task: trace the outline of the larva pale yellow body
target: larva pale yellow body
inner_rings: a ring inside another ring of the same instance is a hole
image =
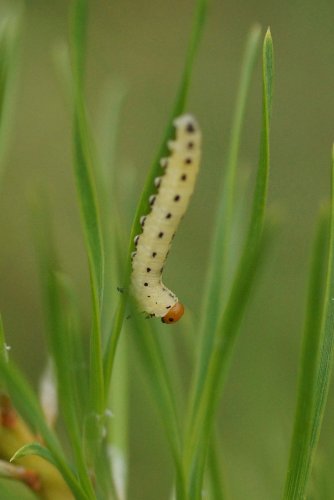
[[[158,192],[150,197],[151,212],[141,218],[143,232],[135,238],[136,251],[133,253],[132,264],[131,290],[141,309],[151,316],[161,317],[164,322],[171,323],[176,321],[183,315],[183,308],[175,294],[168,289],[162,282],[162,274],[165,262],[174,236],[178,226],[187,209],[194,188],[199,166],[201,151],[201,133],[198,125],[194,117],[188,114],[180,117],[174,121],[175,129],[175,140],[167,143],[171,153],[169,157],[161,160],[161,165],[164,169],[164,175],[154,180]]]

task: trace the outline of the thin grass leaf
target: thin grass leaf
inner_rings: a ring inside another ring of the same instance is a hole
[[[0,34],[0,183],[3,172],[4,157],[6,152],[8,136],[13,108],[13,100],[15,88],[15,77],[17,62],[17,49],[19,36],[21,29],[21,14],[18,10],[9,13],[1,19]]]
[[[116,160],[116,147],[118,136],[120,118],[126,94],[125,86],[120,83],[108,83],[104,89],[100,115],[100,124],[97,139],[99,146],[99,154],[100,160],[97,164],[96,172],[96,180],[101,209],[101,216],[104,238],[105,268],[104,266],[105,280],[102,313],[102,330],[104,339],[108,338],[111,331],[114,309],[111,305],[116,302],[117,287],[120,283],[123,273],[124,247],[123,234],[125,225],[121,217],[111,215],[117,214],[120,206],[119,193],[117,187],[118,176],[123,172]],[[122,241],[116,238],[116,234],[121,236],[122,232]]]
[[[226,496],[225,491],[224,480],[222,476],[222,470],[223,470],[221,457],[218,440],[218,433],[217,433],[211,441],[210,447],[208,455],[208,464],[209,482],[211,494],[211,497],[217,500],[225,500]]]
[[[96,189],[93,174],[94,157],[92,136],[90,132],[88,122],[84,99],[85,36],[87,17],[87,2],[83,0],[76,0],[74,6],[71,27],[71,33],[72,40],[71,49],[74,87],[73,91],[74,107],[74,128],[73,135],[75,156],[74,161],[74,169],[87,252],[91,284],[92,300],[92,314],[93,322],[91,335],[90,364],[90,403],[92,412],[98,417],[92,421],[87,432],[97,435],[101,432],[102,418],[105,406],[101,328],[101,311],[103,295],[104,260],[101,223],[96,194]]]
[[[232,223],[234,218],[237,169],[240,145],[248,96],[258,54],[261,32],[260,27],[255,26],[250,33],[246,45],[241,70],[241,74],[232,126],[225,176],[220,190],[221,194],[216,218],[215,229],[209,262],[208,278],[206,287],[205,300],[202,315],[203,320],[200,331],[201,341],[201,359],[198,377],[202,379],[206,369],[214,338],[215,330],[222,306],[223,289],[226,295],[226,275],[228,263],[228,248],[232,234]]]
[[[63,286],[64,280],[59,272],[59,266],[52,234],[52,224],[48,215],[48,209],[44,206],[35,207],[34,222],[33,226],[35,231],[35,242],[38,258],[45,305],[49,345],[54,361],[57,378],[57,384],[60,403],[67,431],[73,448],[80,479],[86,490],[93,496],[93,490],[84,458],[80,427],[81,429],[82,416],[76,412],[76,402],[77,398],[76,387],[73,377],[72,368],[76,361],[71,344],[71,332],[69,328],[67,289]]]
[[[30,443],[22,447],[18,450],[15,453],[11,458],[9,462],[13,462],[20,458],[31,455],[37,455],[50,463],[56,467],[57,467],[57,463],[55,459],[50,451],[39,443],[35,441],[34,443]]]
[[[207,370],[203,375],[203,380],[199,379],[195,398],[192,406],[189,433],[186,439],[185,456],[185,462],[188,475],[190,493],[194,499],[199,497],[200,493],[206,453],[215,414],[221,397],[224,381],[235,343],[245,307],[252,288],[252,284],[263,248],[262,235],[263,230],[269,169],[269,135],[272,97],[273,59],[273,47],[269,29],[265,37],[263,47],[263,119],[262,124],[259,163],[249,227],[242,253],[230,295],[227,301],[226,306],[218,322],[217,329],[214,336],[214,342]]]
[[[327,272],[326,287],[322,320],[322,332],[320,358],[318,368],[315,397],[315,410],[312,425],[311,447],[315,450],[319,439],[328,393],[331,375],[333,359],[334,341],[334,246],[334,146],[333,144],[332,155],[331,188],[330,215],[330,226],[329,249]],[[313,452],[309,454],[309,461],[308,468],[312,465]]]
[[[132,317],[135,324],[136,335],[132,336],[136,344],[136,350],[140,355],[142,359],[142,370],[144,374],[149,388],[158,410],[160,414],[173,459],[176,473],[176,493],[179,500],[183,499],[185,494],[185,487],[181,455],[181,439],[179,419],[175,403],[175,398],[170,380],[169,372],[155,332],[150,322],[141,317],[136,308],[135,304],[132,304],[133,312]]]
[[[31,388],[24,378],[13,364],[4,362],[0,357],[0,379],[6,383],[8,390],[16,408],[27,422],[40,433],[53,457],[57,468],[61,474],[76,498],[86,500],[95,498],[88,494],[81,486],[77,478],[67,463],[56,435],[50,430],[45,421],[44,416],[36,397]]]
[[[131,269],[131,253],[133,249],[133,242],[135,235],[140,232],[140,216],[148,212],[149,206],[149,194],[151,193],[154,180],[161,170],[160,159],[166,155],[167,151],[167,141],[171,138],[173,131],[173,119],[184,112],[189,91],[194,64],[200,41],[203,31],[207,14],[208,0],[197,0],[193,27],[192,32],[188,46],[183,73],[177,92],[175,101],[170,119],[164,133],[163,139],[155,159],[148,173],[143,190],[137,208],[133,222],[131,232],[124,279],[124,285],[127,290],[129,285]],[[113,325],[112,332],[110,336],[106,347],[104,359],[104,369],[106,385],[106,391],[108,391],[116,349],[123,322],[127,298],[127,294],[120,297]]]
[[[329,224],[328,211],[322,211],[318,223],[313,252],[310,274],[306,313],[297,397],[297,403],[293,434],[291,444],[289,461],[283,499],[288,500],[306,497],[306,490],[310,473],[310,466],[314,449],[312,445],[312,431],[314,423],[313,419],[315,407],[317,384],[317,378],[319,370],[319,355],[321,344],[321,324],[323,308],[326,271],[328,247],[328,234]]]

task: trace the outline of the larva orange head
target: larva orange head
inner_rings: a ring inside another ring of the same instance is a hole
[[[184,306],[179,302],[177,302],[168,312],[163,318],[162,316],[162,322],[164,323],[171,324],[176,322],[183,316],[184,312]]]

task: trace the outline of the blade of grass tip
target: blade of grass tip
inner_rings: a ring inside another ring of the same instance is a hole
[[[311,443],[314,409],[317,385],[317,378],[319,367],[319,355],[321,343],[321,324],[324,294],[323,295],[326,272],[326,260],[328,249],[328,235],[329,223],[328,210],[322,210],[318,222],[311,265],[302,349],[297,396],[297,403],[291,447],[284,493],[284,499],[289,500],[306,497],[306,489],[310,472],[311,457],[313,450]]]
[[[244,123],[247,100],[258,54],[261,31],[260,27],[255,26],[250,33],[246,44],[245,51],[241,68],[241,74],[231,131],[230,143],[228,153],[226,169],[226,174],[221,187],[221,194],[218,209],[212,248],[212,254],[210,258],[211,265],[209,270],[208,293],[205,295],[207,299],[204,309],[205,315],[205,324],[201,327],[205,332],[204,336],[208,345],[204,347],[206,352],[210,352],[211,345],[208,339],[213,339],[210,335],[210,331],[214,331],[216,324],[218,313],[221,307],[222,289],[224,285],[224,279],[227,263],[227,247],[231,237],[233,216],[235,207],[235,199],[237,168],[242,131]]]
[[[47,425],[41,408],[31,388],[19,371],[12,363],[7,363],[0,356],[0,377],[6,384],[15,407],[27,422],[34,428],[38,430],[53,457],[58,469],[75,496],[75,498],[82,499],[91,499],[95,498],[87,494],[80,485],[77,478],[72,470],[67,463],[57,437],[54,433]]]
[[[103,415],[105,406],[104,392],[103,364],[101,330],[101,309],[103,293],[104,259],[101,223],[93,174],[93,143],[88,123],[84,99],[85,38],[87,19],[87,0],[76,0],[74,4],[71,27],[72,42],[71,46],[74,86],[74,147],[75,153],[74,168],[79,201],[88,257],[92,294],[93,322],[91,336],[90,363],[90,401],[92,413],[96,415],[96,423],[92,422],[91,430],[93,434],[102,432],[103,419],[98,417]]]
[[[21,28],[21,13],[19,9],[9,13],[2,20],[0,28],[0,182],[4,170],[3,165],[7,148],[8,136],[8,132],[10,128],[14,101],[15,86],[15,81],[17,66],[17,52],[19,36]]]
[[[193,27],[187,51],[183,74],[178,89],[172,114],[165,131],[162,143],[159,149],[158,154],[149,171],[147,176],[142,194],[139,201],[132,226],[124,279],[124,285],[127,290],[129,285],[131,269],[131,253],[133,249],[133,242],[135,235],[140,232],[140,216],[149,210],[149,195],[154,184],[154,179],[158,174],[161,169],[159,161],[167,152],[167,142],[173,132],[173,121],[175,117],[184,112],[190,85],[193,68],[205,22],[207,15],[208,0],[197,0]],[[112,332],[108,340],[104,358],[104,369],[106,385],[106,391],[108,391],[112,372],[112,368],[118,340],[122,327],[127,297],[124,293],[120,298],[113,325]]]
[[[273,49],[270,31],[268,30],[265,36],[263,46],[263,115],[261,131],[259,162],[249,227],[236,274],[228,300],[218,322],[207,371],[203,375],[203,380],[197,380],[201,388],[198,398],[194,402],[190,417],[189,434],[186,441],[185,456],[187,470],[191,471],[192,467],[191,463],[200,464],[197,455],[201,448],[198,443],[204,443],[203,453],[206,453],[207,444],[212,427],[212,422],[220,399],[227,368],[237,337],[238,329],[251,289],[263,244],[261,242],[264,222],[269,170],[269,136],[272,98],[273,60]]]
[[[227,263],[227,247],[231,237],[231,227],[235,206],[236,177],[240,144],[248,95],[258,53],[261,31],[260,27],[255,26],[250,33],[246,45],[241,70],[241,74],[232,126],[225,177],[220,190],[221,194],[216,218],[215,231],[211,248],[210,263],[202,314],[203,321],[200,327],[200,360],[198,366],[198,373],[194,379],[198,397],[202,386],[199,381],[203,380],[214,339],[215,329],[222,305],[222,292],[225,287],[224,282]]]
[[[48,338],[55,365],[59,398],[66,427],[74,453],[80,478],[85,489],[93,496],[94,493],[85,462],[82,447],[80,428],[80,422],[82,415],[78,415],[75,410],[75,399],[76,394],[72,371],[72,367],[75,361],[72,355],[71,342],[68,313],[68,299],[64,285],[64,281],[59,271],[58,260],[52,235],[52,225],[48,213],[48,209],[45,205],[34,207],[34,216],[35,244],[39,261],[40,273],[45,301],[45,307],[47,323]]]
[[[332,150],[331,192],[330,209],[330,226],[329,249],[326,283],[326,287],[322,320],[322,334],[319,367],[318,365],[317,384],[315,398],[315,411],[312,426],[312,434],[311,447],[315,450],[319,439],[328,393],[331,375],[333,359],[334,341],[334,144]],[[312,457],[310,455],[310,466]]]
[[[142,370],[162,421],[173,459],[176,473],[176,488],[177,498],[180,500],[185,498],[185,487],[181,456],[181,441],[180,426],[175,401],[166,363],[154,330],[151,323],[143,318],[139,315],[135,304],[131,304],[133,312],[132,317],[136,327],[136,335],[131,336],[136,343],[136,350],[142,358]]]

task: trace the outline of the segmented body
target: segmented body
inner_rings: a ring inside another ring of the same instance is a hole
[[[141,218],[142,233],[135,238],[136,249],[132,257],[132,266],[131,289],[141,309],[151,316],[161,317],[164,322],[169,323],[177,321],[183,315],[183,308],[175,294],[162,283],[162,274],[172,241],[178,226],[187,209],[190,198],[193,192],[198,171],[201,153],[201,134],[198,124],[192,115],[186,114],[174,120],[175,130],[175,140],[168,142],[170,156],[161,160],[161,165],[164,170],[164,175],[155,179],[156,193],[150,197],[151,212]]]

